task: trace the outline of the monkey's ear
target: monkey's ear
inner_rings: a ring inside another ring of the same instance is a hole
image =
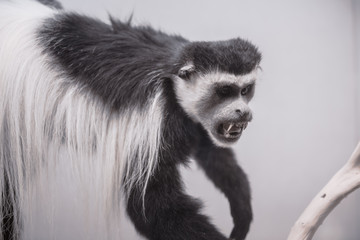
[[[192,74],[196,72],[195,70],[195,66],[191,63],[189,63],[185,65],[178,71],[178,76],[183,79],[188,80]]]

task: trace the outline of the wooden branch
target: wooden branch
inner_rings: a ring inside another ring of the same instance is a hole
[[[349,194],[360,186],[360,141],[348,161],[331,179],[325,186],[316,196],[311,202],[301,215],[292,228],[288,237],[288,240],[310,240],[313,236],[318,228],[331,211],[339,204],[339,202]]]

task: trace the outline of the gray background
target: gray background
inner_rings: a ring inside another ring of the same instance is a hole
[[[253,240],[270,240],[285,239],[292,225],[311,199],[337,170],[345,163],[360,137],[360,30],[360,5],[357,1],[343,0],[278,0],[274,1],[260,0],[255,1],[237,0],[216,1],[212,0],[183,0],[179,1],[153,0],[60,0],[66,8],[106,20],[108,13],[125,20],[134,11],[134,23],[139,24],[146,23],[170,33],[178,33],[191,40],[220,40],[239,36],[250,40],[258,46],[263,54],[262,68],[263,74],[257,85],[257,92],[252,105],[254,112],[254,119],[239,142],[234,148],[240,163],[248,174],[253,190],[253,205],[255,217],[248,239]],[[226,200],[206,179],[199,168],[194,164],[183,172],[189,193],[205,201],[205,211],[223,233],[229,234],[232,224]],[[345,239],[360,240],[360,190],[348,197],[327,219],[316,235],[314,239],[334,240]],[[126,221],[122,227],[122,239],[141,239],[134,231],[131,225]]]

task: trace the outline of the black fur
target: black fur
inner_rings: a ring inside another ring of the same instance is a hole
[[[160,149],[159,164],[149,182],[145,196],[145,213],[141,213],[142,207],[141,188],[133,188],[127,203],[127,211],[138,231],[149,239],[156,240],[173,240],[177,239],[196,240],[227,240],[209,221],[207,217],[199,213],[200,206],[199,202],[185,194],[177,166],[186,162],[190,155],[194,156],[207,175],[229,200],[235,227],[230,236],[237,240],[244,239],[248,231],[252,216],[249,185],[245,174],[238,165],[231,150],[214,146],[203,128],[188,117],[178,103],[174,91],[172,79],[186,63],[193,62],[196,72],[207,72],[216,69],[238,75],[248,73],[259,64],[261,56],[253,45],[241,39],[215,42],[190,42],[179,36],[169,35],[146,26],[133,26],[129,23],[112,20],[111,26],[94,19],[75,14],[59,14],[55,19],[51,19],[38,31],[39,45],[43,48],[54,58],[53,65],[61,67],[62,72],[72,78],[75,84],[81,84],[103,101],[105,105],[115,111],[134,106],[143,106],[151,96],[161,88],[164,93],[165,104],[164,121],[162,136],[166,146]]]
[[[39,2],[43,4],[51,7],[57,9],[63,9],[62,4],[56,0],[36,0]]]
[[[201,129],[200,139],[199,139],[197,148],[195,150],[194,157],[202,168],[203,168],[207,176],[212,180],[216,187],[220,189],[225,195],[229,201],[234,224],[234,227],[231,233],[231,238],[236,239],[244,239],[249,229],[252,218],[251,198],[249,184],[246,175],[243,171],[237,164],[233,151],[230,149],[216,147],[207,136],[206,132]]]
[[[41,40],[40,44],[45,46],[71,77],[83,84],[104,100],[105,104],[117,110],[123,107],[145,104],[156,88],[162,82],[158,80],[168,77],[172,69],[176,54],[187,41],[179,37],[171,37],[147,27],[132,27],[129,23],[113,22],[113,27],[91,18],[74,14],[65,14],[50,20],[39,33]],[[152,76],[161,74],[155,78]]]
[[[190,60],[194,63],[196,69],[200,72],[208,72],[206,71],[217,69],[221,71],[231,73],[236,75],[240,75],[248,73],[252,71],[256,65],[258,65],[261,59],[261,56],[257,50],[250,42],[238,38],[225,41],[209,42],[195,42],[187,45],[184,49],[179,63],[184,63]]]

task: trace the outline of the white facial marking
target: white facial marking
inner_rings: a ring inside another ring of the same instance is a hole
[[[191,62],[187,64],[180,69],[180,71],[193,71],[194,70],[194,66]]]
[[[196,75],[187,80],[177,77],[175,79],[175,90],[177,98],[180,104],[185,111],[193,120],[202,124],[215,144],[224,147],[231,145],[231,143],[226,143],[221,141],[214,136],[214,120],[227,117],[226,116],[230,112],[226,108],[233,110],[237,109],[241,111],[248,111],[249,109],[247,103],[248,100],[241,96],[235,99],[233,99],[221,104],[222,108],[211,116],[203,117],[204,109],[201,109],[202,104],[199,105],[212,94],[214,86],[219,83],[225,83],[230,85],[236,85],[241,89],[251,84],[255,83],[258,75],[258,68],[255,68],[252,72],[243,75],[237,76],[236,75],[222,72],[212,72],[201,75]]]
[[[237,76],[233,74],[226,73],[220,72],[208,73],[194,78],[196,79],[185,80],[178,77],[175,78],[175,87],[176,95],[178,99],[180,104],[189,116],[193,118],[194,121],[199,121],[199,109],[197,109],[198,102],[211,91],[211,87],[216,83],[223,83],[236,84],[241,88],[245,86],[253,83],[256,81],[258,74],[258,70],[257,68],[248,74]]]

